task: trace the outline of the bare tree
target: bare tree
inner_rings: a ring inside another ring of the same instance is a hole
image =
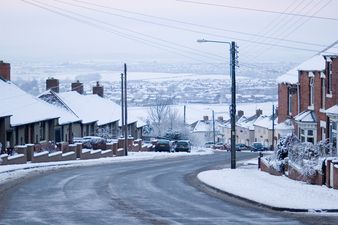
[[[155,129],[154,132],[157,133],[158,136],[161,136],[162,132],[162,131],[164,128],[165,123],[166,119],[168,116],[170,108],[169,106],[170,102],[170,99],[166,99],[159,97],[161,96],[156,96],[155,103],[154,105],[149,108],[148,113],[149,119],[152,125]]]

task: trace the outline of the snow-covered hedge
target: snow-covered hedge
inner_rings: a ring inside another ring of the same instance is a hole
[[[266,158],[266,160],[269,164],[271,166],[280,172],[284,172],[285,168],[289,162],[296,166],[300,169],[300,173],[305,176],[310,176],[314,175],[317,171],[321,172],[324,159],[334,154],[334,149],[332,145],[328,140],[324,140],[315,144],[307,142],[302,143],[293,133],[281,139],[273,155]]]

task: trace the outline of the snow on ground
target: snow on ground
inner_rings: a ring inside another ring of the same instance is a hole
[[[186,156],[200,155],[213,154],[213,151],[211,149],[203,148],[192,148],[191,153],[179,152],[174,153],[160,152],[129,152],[128,156],[120,157],[112,157],[96,159],[88,160],[84,160],[62,161],[58,162],[38,163],[32,163],[12,165],[6,165],[0,166],[0,185],[6,182],[14,180],[27,175],[34,171],[35,172],[53,170],[60,168],[68,168],[82,166],[86,166],[107,164],[117,162],[125,162],[145,160],[158,159],[172,158]]]
[[[229,169],[205,171],[197,175],[200,180],[208,185],[231,194],[263,204],[272,207],[294,209],[306,209],[310,211],[314,211],[326,209],[338,209],[338,190],[330,189],[325,186],[311,185],[301,182],[292,180],[284,176],[273,176],[267,173],[259,171],[256,166],[251,165],[258,159],[253,159],[243,165],[250,165],[238,168],[234,170]]]

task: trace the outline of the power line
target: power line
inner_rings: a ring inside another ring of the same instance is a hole
[[[311,52],[316,52],[319,50],[315,50],[307,48],[296,47],[279,44],[270,43],[266,43],[262,42],[254,41],[246,39],[232,37],[220,35],[193,30],[189,29],[183,29],[186,31],[190,31],[195,33],[212,35],[213,36],[217,36],[219,37],[231,39],[239,41],[249,42],[261,45],[273,46],[278,47],[291,49],[296,50]],[[97,22],[106,24],[107,25],[116,27],[116,25],[112,25],[102,21],[97,20],[94,18],[90,18],[92,17],[84,16],[73,12],[71,13],[76,14],[79,16],[88,18]],[[172,27],[174,26],[169,26],[169,27],[177,29],[182,30],[182,28]],[[44,3],[38,2],[41,4],[47,5]],[[30,0],[32,1],[39,2],[36,0]],[[66,11],[68,11],[64,9],[62,9],[60,10]],[[92,10],[96,11],[98,10],[93,9]],[[51,7],[58,8],[54,6],[53,6]],[[104,12],[102,13],[108,13],[106,12],[102,11]],[[25,1],[27,0],[23,0],[21,1]],[[100,9],[99,11],[102,12]],[[53,1],[58,1],[56,0],[55,0]],[[67,3],[66,3],[64,4],[69,4]]]
[[[179,49],[180,50],[175,51],[173,47],[170,47],[156,43],[150,41],[142,38],[136,37],[132,35],[123,33],[115,30],[111,28],[107,29],[107,28],[101,25],[92,22],[87,19],[83,19],[54,10],[42,5],[41,4],[42,3],[35,0],[31,0],[32,2],[25,0],[20,0],[23,2],[45,10],[53,13],[81,23],[91,26],[95,28],[123,38],[143,43],[145,45],[164,50],[173,53],[177,55],[180,55],[186,58],[189,58],[197,61],[204,62],[204,61],[198,59],[185,54]],[[81,15],[81,17],[87,17]],[[35,3],[37,2],[41,5]]]
[[[282,12],[276,11],[267,10],[263,9],[251,8],[236,6],[220,4],[210,3],[202,2],[198,1],[186,0],[177,0],[175,1],[182,2],[196,4],[200,5],[204,5],[220,7],[234,9],[259,12],[265,13],[276,14],[292,16],[299,17],[309,18],[325,20],[338,21],[338,18],[329,17],[315,16],[306,15],[302,14]]]
[[[243,35],[266,38],[267,39],[283,41],[292,43],[309,45],[316,46],[325,47],[325,45],[315,43],[300,41],[285,39],[280,38],[278,37],[274,37],[256,34],[245,32],[228,29],[221,28],[205,25],[182,21],[180,20],[163,17],[146,14],[133,11],[121,9],[104,5],[102,5],[85,1],[77,0],[73,0],[71,1],[79,2],[84,4],[93,6],[101,8],[108,9],[121,12],[130,14],[135,15],[152,18],[160,20],[172,22],[187,25],[192,26],[209,29],[218,31],[222,31],[235,33]],[[128,17],[122,15],[116,14],[110,14],[112,15],[121,17],[126,19],[135,20],[139,22],[144,22],[150,24],[162,26],[167,26],[166,24],[156,23],[152,21],[142,20],[138,18]],[[88,9],[107,14],[109,13],[104,11],[99,11],[95,9],[86,7],[88,8]],[[183,28],[179,29],[185,30],[187,30]]]

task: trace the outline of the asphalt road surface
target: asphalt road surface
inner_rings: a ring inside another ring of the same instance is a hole
[[[1,193],[0,201],[1,205],[0,216],[0,224],[133,224],[191,224],[195,225],[230,224],[325,224],[338,224],[338,216],[334,216],[278,212],[267,209],[221,194],[209,190],[199,183],[195,176],[198,172],[207,168],[218,168],[229,165],[230,153],[219,153],[215,155],[183,157],[171,159],[116,163],[105,165],[68,169],[28,179],[5,192]],[[256,155],[250,153],[238,153],[238,160],[251,158]],[[260,194],[259,190],[253,190]]]

